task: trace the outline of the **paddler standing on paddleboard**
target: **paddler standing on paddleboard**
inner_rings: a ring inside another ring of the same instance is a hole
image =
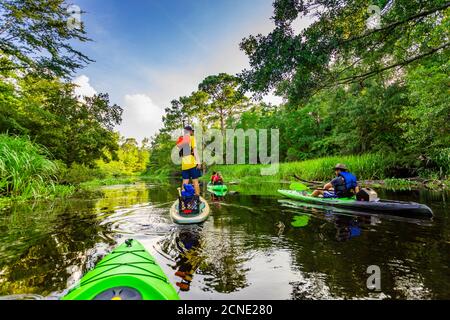
[[[193,128],[190,126],[186,126],[184,129],[184,136],[178,140],[177,145],[180,150],[180,156],[182,159],[182,175],[183,181],[182,188],[185,184],[189,184],[191,179],[195,189],[195,193],[198,197],[200,194],[199,178],[201,177],[201,166],[197,150],[196,142]]]

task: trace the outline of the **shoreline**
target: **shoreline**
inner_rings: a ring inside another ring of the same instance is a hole
[[[148,174],[146,175],[137,175],[117,178],[97,179],[82,183],[77,186],[71,185],[73,191],[63,196],[55,196],[38,198],[0,197],[0,209],[4,209],[10,206],[14,202],[41,201],[76,198],[88,192],[92,192],[102,187],[122,184],[131,185],[140,182],[166,182],[169,180],[177,179],[176,175],[170,174],[166,176],[159,175],[153,176]],[[244,177],[238,177],[234,175],[225,175],[226,184],[235,188],[240,189],[239,193],[246,193],[245,191],[258,195],[276,195],[278,188],[274,187],[278,185],[280,189],[295,181],[303,183],[312,189],[322,187],[327,181],[314,181],[303,179],[295,175],[290,179],[273,179],[273,177],[268,177],[259,175],[247,175]],[[394,191],[417,191],[424,190],[440,192],[445,192],[450,190],[450,179],[440,179],[415,177],[409,178],[392,178],[372,180],[360,180],[359,184],[364,187]],[[200,182],[206,184],[209,180],[209,176],[212,171],[217,170],[212,167],[206,173],[206,175],[200,178]],[[234,166],[227,166],[229,170]],[[228,174],[231,171],[227,170]]]

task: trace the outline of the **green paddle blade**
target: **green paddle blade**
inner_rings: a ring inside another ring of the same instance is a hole
[[[290,190],[297,191],[309,191],[310,189],[309,187],[303,184],[297,182],[293,182],[290,186]]]
[[[307,226],[309,222],[310,218],[308,215],[303,215],[301,216],[295,216],[293,219],[295,220],[290,224],[294,227],[298,228]]]

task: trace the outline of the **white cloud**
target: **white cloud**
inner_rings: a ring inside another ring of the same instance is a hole
[[[309,27],[313,22],[317,21],[317,17],[309,16],[300,16],[295,20],[293,21],[292,25],[291,25],[295,34],[299,34],[300,33],[305,29]]]
[[[97,92],[92,86],[91,86],[89,77],[85,75],[81,75],[79,76],[73,80],[73,83],[77,86],[74,91],[76,96],[87,97],[91,97],[98,93]]]
[[[93,47],[96,52],[104,55],[106,48],[110,54],[106,57],[96,64],[98,70],[95,76],[95,82],[98,89],[109,93],[112,99],[124,108],[122,125],[117,128],[121,134],[127,137],[134,137],[139,141],[156,133],[158,129],[162,127],[162,117],[164,113],[164,108],[170,106],[170,101],[190,94],[206,76],[223,72],[234,74],[250,66],[248,58],[239,48],[239,42],[250,35],[269,33],[274,28],[274,24],[270,17],[273,13],[272,5],[268,1],[263,15],[260,11],[253,16],[232,25],[227,33],[213,39],[199,35],[192,38],[193,32],[187,29],[182,31],[196,43],[201,50],[190,52],[181,52],[177,59],[169,60],[164,63],[154,63],[150,60],[132,60],[129,52],[120,45],[120,40],[111,36],[103,48],[98,44]],[[81,95],[91,95],[97,92],[90,84],[87,76],[81,75],[73,82],[80,86],[76,92]],[[301,18],[294,22],[294,28],[297,32],[311,23],[310,19]],[[277,105],[282,102],[281,98],[269,95],[263,100]],[[118,63],[129,66],[119,72],[114,66]],[[126,94],[131,92],[138,92],[141,94]],[[155,48],[158,49],[158,43],[154,43]],[[186,28],[180,24],[179,28]]]
[[[164,110],[155,104],[150,97],[144,94],[136,94],[132,95],[126,95],[124,98],[123,111],[123,119],[122,124],[117,128],[124,137],[135,137],[139,143],[146,137],[150,137],[155,134],[162,125],[162,117],[164,113]]]
[[[143,66],[137,70],[139,77],[146,83],[148,88],[146,91],[155,101],[159,105],[164,106],[168,106],[171,100],[184,96],[190,95],[194,91],[198,89],[198,85],[205,77],[223,72],[231,74],[236,74],[241,72],[245,68],[249,68],[249,60],[245,53],[239,49],[239,44],[242,39],[252,34],[267,34],[272,31],[275,26],[273,21],[269,18],[273,11],[267,11],[267,17],[259,17],[258,21],[241,22],[243,24],[225,37],[218,39],[212,43],[207,43],[208,47],[215,49],[213,50],[207,50],[201,55],[183,57],[184,59],[174,66],[168,67],[167,66],[161,67],[157,66],[147,67]],[[270,94],[262,99],[276,105],[283,103],[283,99]],[[309,25],[312,21],[308,18],[298,19],[295,23],[295,28],[300,29]]]
[[[275,106],[277,106],[282,104],[285,102],[283,98],[275,95],[272,93],[263,97],[263,101],[267,103],[269,103]]]

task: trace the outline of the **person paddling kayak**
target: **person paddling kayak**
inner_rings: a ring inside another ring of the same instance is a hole
[[[186,126],[184,129],[184,136],[178,140],[177,146],[180,150],[180,157],[182,157],[182,172],[183,186],[189,183],[191,178],[195,189],[195,193],[198,197],[200,194],[199,179],[201,175],[201,171],[200,170],[201,166],[197,150],[196,141],[194,135],[194,129],[190,126]]]
[[[323,189],[319,189],[315,190],[312,194],[313,197],[334,198],[342,198],[351,197],[359,192],[359,188],[356,176],[349,172],[345,164],[339,164],[334,167],[336,177],[329,183],[325,185]]]
[[[220,173],[218,172],[213,172],[213,174],[211,178],[211,183],[214,185],[223,185],[224,182],[222,177]]]

